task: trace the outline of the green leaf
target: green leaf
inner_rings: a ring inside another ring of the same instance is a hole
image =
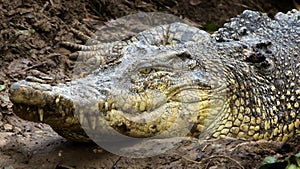
[[[300,167],[300,158],[297,158],[296,161],[298,166]]]
[[[296,162],[299,168],[300,168],[300,153],[298,153],[294,155],[296,158]]]
[[[4,84],[5,85],[0,85],[0,91],[4,90],[5,88],[6,90],[6,85]]]
[[[285,168],[287,166],[287,162],[285,163],[280,162],[276,161],[279,160],[275,157],[267,156],[269,157],[267,157],[263,160],[262,164],[259,169],[270,169],[278,167],[281,168]]]
[[[276,162],[278,160],[276,159],[278,158],[269,156],[267,157],[263,160],[263,164],[271,164]]]
[[[269,169],[280,168],[285,169],[287,167],[288,163],[285,161],[283,162],[277,162],[273,163],[263,164],[263,165],[258,168],[260,169]]]
[[[288,169],[300,169],[294,164],[290,164],[292,165],[289,165],[285,168]]]
[[[18,32],[24,35],[29,35],[35,33],[35,30],[34,29],[31,29],[27,30],[18,30]]]
[[[218,30],[218,26],[214,24],[207,24],[206,26],[205,24],[205,29],[209,31],[214,31]]]

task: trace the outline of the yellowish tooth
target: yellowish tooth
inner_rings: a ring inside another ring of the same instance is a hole
[[[146,110],[146,105],[147,107],[146,102],[142,101],[141,103],[140,101],[139,110],[143,112],[144,111]]]
[[[39,119],[41,121],[43,121],[43,109],[41,108],[38,109]]]
[[[96,117],[90,117],[92,116],[89,117],[92,129],[95,130],[96,128],[97,122]]]
[[[69,108],[66,107],[64,110],[65,114],[68,114],[69,112]]]
[[[79,112],[79,118],[80,124],[83,124],[84,118],[85,118],[83,112]]]
[[[55,101],[57,104],[60,100],[60,95],[58,95],[58,96],[55,100]]]
[[[112,103],[111,108],[114,109],[115,109],[115,105],[116,104]]]
[[[63,109],[62,105],[59,105],[59,111],[62,115],[63,118],[65,115],[66,115]]]
[[[108,102],[105,102],[104,104],[105,106],[104,110],[107,111],[108,111],[109,107],[109,106]]]

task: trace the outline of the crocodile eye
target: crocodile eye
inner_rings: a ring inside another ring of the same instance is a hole
[[[150,74],[153,70],[153,68],[144,68],[139,71],[141,74]]]

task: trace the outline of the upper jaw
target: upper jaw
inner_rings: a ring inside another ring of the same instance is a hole
[[[10,88],[10,100],[15,104],[23,104],[31,106],[35,106],[42,107],[50,103],[50,105],[54,97],[51,95],[45,95],[44,93],[52,91],[52,87],[50,85],[46,84],[42,84],[34,82],[31,82],[24,80],[20,81],[12,84]]]

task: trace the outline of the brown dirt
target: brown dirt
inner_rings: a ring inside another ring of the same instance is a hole
[[[285,12],[293,8],[291,1],[282,2],[271,0],[256,1],[252,0],[217,0],[207,1],[201,0],[177,1],[141,0],[127,1],[115,0],[111,1],[79,0],[2,0],[0,4],[0,15],[1,19],[0,28],[0,133],[0,168],[8,167],[15,168],[243,168],[257,168],[261,163],[264,157],[272,155],[282,157],[300,151],[299,145],[290,143],[286,144],[262,141],[256,142],[228,139],[205,141],[200,141],[193,139],[188,139],[180,143],[176,149],[165,154],[150,158],[142,159],[133,159],[117,156],[101,150],[91,144],[80,144],[67,141],[53,132],[49,126],[25,121],[15,116],[11,110],[12,104],[9,100],[8,95],[9,88],[12,83],[30,76],[46,79],[53,84],[66,82],[71,79],[74,62],[67,56],[72,52],[60,46],[59,42],[64,41],[81,42],[73,38],[70,27],[78,27],[79,23],[91,29],[101,25],[106,21],[139,11],[161,11],[174,14],[189,20],[193,24],[199,27],[210,31],[221,25],[226,21],[240,13],[245,9],[255,10],[265,12],[272,16],[279,11]]]

